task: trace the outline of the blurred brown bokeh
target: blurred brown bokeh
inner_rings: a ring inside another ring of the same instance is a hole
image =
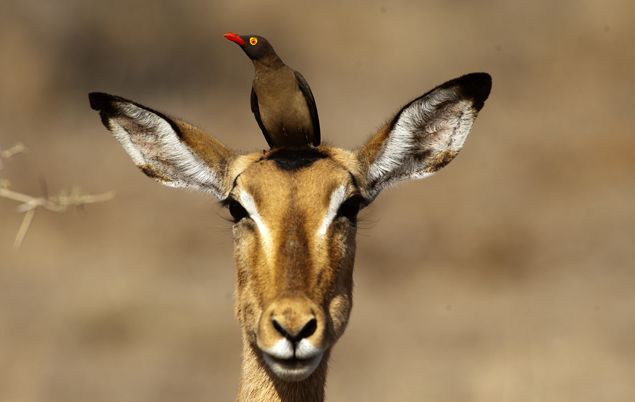
[[[327,394],[331,401],[635,401],[635,145],[634,126],[635,4],[631,1],[405,1],[305,2],[112,1],[108,2],[7,0],[0,2],[0,147],[21,141],[30,151],[6,163],[0,175],[11,180],[14,189],[36,195],[76,184],[88,192],[117,191],[115,200],[63,214],[38,213],[20,251],[10,249],[21,218],[10,201],[0,199],[0,401],[231,401],[237,389],[240,358],[240,330],[233,316],[233,269],[230,226],[214,200],[202,195],[162,187],[140,174],[88,106],[86,92],[100,90],[124,96],[194,122],[236,149],[254,150],[266,146],[248,107],[252,67],[244,55],[221,36],[225,32],[258,33],[268,37],[288,64],[300,70],[310,83],[317,100],[324,138],[335,145],[354,148],[404,103],[445,80],[471,71],[487,71],[494,77],[494,88],[461,155],[438,176],[385,191],[367,212],[359,234],[356,270],[355,305],[349,328],[332,355]]]

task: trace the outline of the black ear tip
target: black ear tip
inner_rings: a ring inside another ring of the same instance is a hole
[[[99,111],[107,108],[110,102],[109,102],[112,98],[112,96],[105,93],[97,92],[92,92],[88,94],[90,106],[93,110]]]
[[[474,107],[479,111],[483,106],[485,101],[488,97],[490,93],[492,85],[492,78],[488,73],[482,72],[478,72],[465,75],[457,79],[457,83],[460,87],[463,94],[468,97],[474,99]]]

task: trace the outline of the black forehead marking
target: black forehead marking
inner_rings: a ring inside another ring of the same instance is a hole
[[[311,148],[303,148],[301,149],[282,149],[276,150],[267,155],[265,159],[274,161],[280,169],[288,171],[295,171],[312,165],[317,160],[328,158],[329,155],[317,149]]]

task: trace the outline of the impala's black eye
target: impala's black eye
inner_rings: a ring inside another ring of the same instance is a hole
[[[248,217],[249,215],[245,208],[239,203],[236,201],[232,199],[228,200],[227,205],[229,211],[235,223],[237,223],[244,218]]]
[[[364,202],[364,200],[361,196],[357,195],[348,199],[341,204],[339,208],[337,213],[337,217],[344,217],[353,223],[357,222],[357,216]]]

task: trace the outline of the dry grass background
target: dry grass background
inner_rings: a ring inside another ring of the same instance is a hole
[[[0,3],[0,147],[23,142],[30,152],[7,161],[2,172],[21,191],[40,195],[43,181],[51,192],[76,184],[91,194],[114,189],[116,199],[62,215],[40,213],[19,252],[10,249],[21,218],[10,201],[0,200],[0,401],[231,401],[237,388],[240,357],[239,328],[233,317],[233,267],[229,226],[216,202],[202,195],[164,188],[141,175],[88,106],[86,92],[98,89],[130,98],[189,120],[236,148],[250,150],[265,146],[249,110],[250,64],[243,54],[221,36],[226,30],[267,35],[284,59],[307,77],[316,96],[325,139],[339,146],[356,147],[403,103],[446,80],[471,71],[488,71],[494,76],[494,89],[461,155],[441,173],[425,181],[405,184],[384,193],[369,210],[359,240],[354,308],[349,328],[333,353],[327,395],[331,401],[635,401],[635,156],[634,118],[635,5],[628,1],[406,1],[302,2],[112,1],[108,2],[7,0]]]

